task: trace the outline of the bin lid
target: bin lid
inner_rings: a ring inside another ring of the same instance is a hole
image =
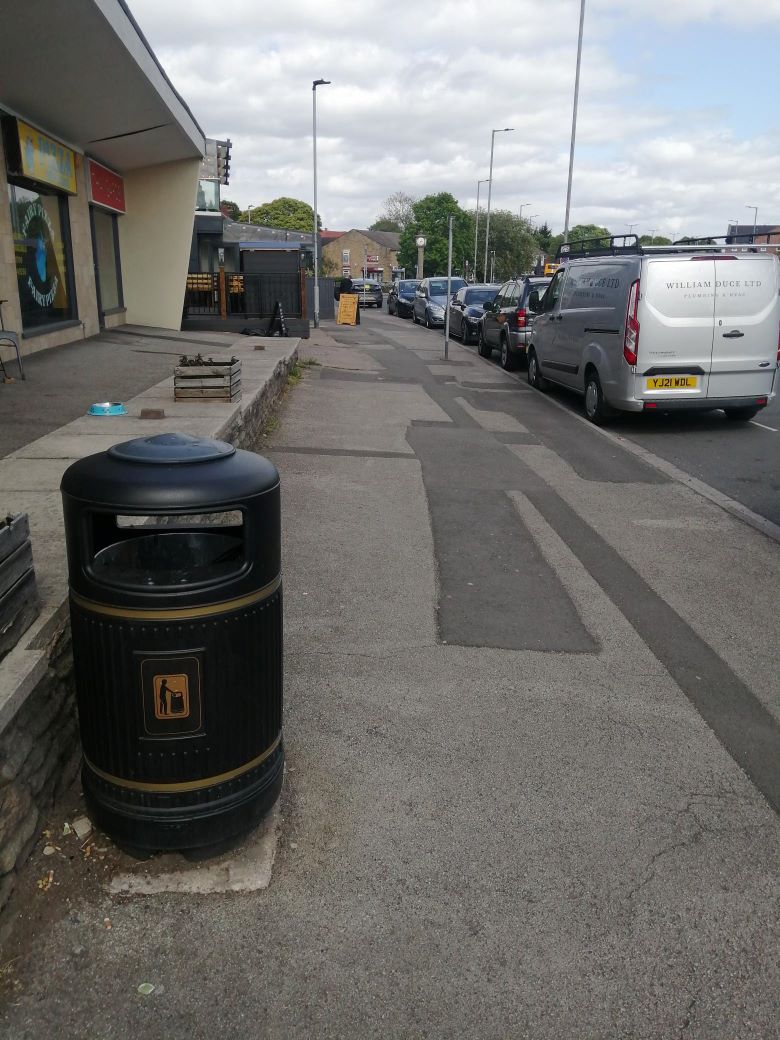
[[[108,455],[122,460],[147,464],[190,464],[200,462],[208,462],[234,455],[236,450],[234,446],[223,441],[202,437],[195,437],[184,433],[170,432],[124,442],[108,449]]]

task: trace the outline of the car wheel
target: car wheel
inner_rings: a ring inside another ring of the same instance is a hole
[[[501,338],[501,350],[500,359],[501,367],[507,371],[514,371],[517,366],[516,357],[511,353],[509,345],[508,338],[506,335]]]
[[[461,319],[460,338],[463,345],[468,345],[471,339],[468,326],[465,320]]]
[[[424,324],[426,329],[430,329],[431,327],[429,316],[429,315],[426,309]]]
[[[416,312],[414,309],[412,312],[412,316],[413,324],[418,324]]]
[[[749,406],[744,407],[726,408],[724,411],[727,418],[732,421],[739,422],[746,422],[751,420],[758,412],[760,408]]]
[[[527,374],[527,381],[530,386],[541,392],[545,392],[548,388],[547,380],[541,374],[539,364],[535,351],[532,347],[528,353]]]
[[[492,355],[492,349],[486,341],[483,330],[480,326],[480,329],[478,339],[478,352],[481,357],[486,358],[490,358]]]
[[[586,376],[585,386],[584,407],[586,418],[596,425],[602,425],[614,414],[605,401],[599,378],[595,369],[591,369]]]

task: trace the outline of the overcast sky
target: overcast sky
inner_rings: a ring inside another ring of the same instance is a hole
[[[476,205],[477,180],[488,177],[491,129],[511,126],[515,132],[496,135],[492,207],[512,209],[561,231],[564,217],[580,0],[466,0],[370,3],[312,0],[230,0],[129,0],[131,9],[165,69],[208,136],[233,140],[231,180],[223,194],[245,208],[286,194],[312,202],[312,80],[321,76],[333,84],[318,89],[318,206],[325,228],[345,230],[374,222],[387,195],[400,189],[415,196],[449,190],[465,208]],[[602,223],[615,233],[655,231],[666,235],[724,233],[729,219],[752,224],[751,206],[758,206],[758,223],[780,223],[780,0],[587,0],[586,7],[571,223]]]

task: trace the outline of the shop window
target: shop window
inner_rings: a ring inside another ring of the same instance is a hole
[[[40,187],[32,188],[9,182],[10,209],[23,328],[27,330],[40,326],[76,318],[75,295],[72,278],[72,256],[70,244],[68,206],[66,197],[54,191]]]
[[[119,258],[117,216],[93,207],[92,213],[95,255],[99,284],[101,311],[106,312],[122,307],[123,303]]]

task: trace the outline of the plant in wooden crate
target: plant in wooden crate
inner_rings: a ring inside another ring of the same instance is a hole
[[[174,396],[175,400],[188,399],[215,399],[232,401],[241,395],[241,360],[235,357],[227,359],[203,358],[200,353],[192,357],[182,355],[174,372]]]

